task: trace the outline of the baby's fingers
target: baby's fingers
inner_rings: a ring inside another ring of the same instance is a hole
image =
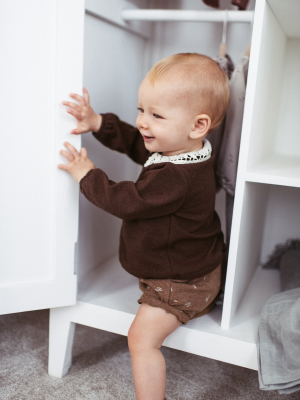
[[[62,101],[62,104],[67,106],[71,108],[72,110],[72,108],[78,112],[81,112],[82,111],[82,107],[75,103],[67,101]],[[72,111],[69,109],[67,109],[67,111]]]
[[[77,94],[71,93],[70,92],[70,97],[72,97],[76,99],[82,107],[86,106],[86,103],[85,98],[84,98],[81,96]]]
[[[88,92],[85,87],[83,88],[84,96],[85,100],[87,104],[90,104],[90,101]]]
[[[70,172],[69,169],[69,164],[58,164],[58,168],[62,170],[64,170]]]
[[[68,142],[64,142],[64,144],[72,154],[75,157],[73,158],[77,158],[79,155],[79,154],[76,148],[73,146]]]
[[[71,109],[67,109],[67,112],[75,117],[78,121],[82,121],[84,117],[83,117],[82,113],[82,109],[83,108],[79,107],[78,112],[74,110]]]
[[[74,160],[74,156],[70,153],[64,150],[60,150],[60,152],[63,156],[67,158],[67,160],[71,162],[72,161]]]
[[[78,128],[73,130],[72,129],[71,134],[73,134],[78,135],[84,133],[88,132],[87,131],[87,129],[81,128],[83,129]]]
[[[80,153],[83,157],[87,157],[87,150],[83,147],[82,149],[81,147]]]

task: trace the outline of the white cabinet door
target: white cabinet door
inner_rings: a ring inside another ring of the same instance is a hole
[[[60,163],[66,163],[66,158],[59,154],[59,149],[64,149],[63,142],[68,141],[80,150],[82,138],[69,134],[76,126],[75,118],[66,113],[66,107],[62,105],[62,100],[71,100],[69,92],[82,93],[84,0],[26,0],[1,0],[0,5],[0,50],[1,54],[0,71],[0,111],[1,158],[0,179],[1,184],[0,205],[0,252],[1,256],[0,275],[0,314],[62,306],[74,304],[76,300],[76,276],[74,270],[75,246],[77,240],[79,185],[67,172],[61,170],[56,166]]]

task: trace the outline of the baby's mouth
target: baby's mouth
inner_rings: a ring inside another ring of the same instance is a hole
[[[155,138],[150,136],[144,135],[143,134],[143,139],[146,141],[150,141],[154,139]]]

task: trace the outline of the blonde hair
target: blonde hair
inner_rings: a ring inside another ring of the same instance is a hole
[[[209,132],[221,123],[225,115],[228,105],[230,96],[229,87],[229,80],[225,71],[220,67],[218,63],[208,56],[196,53],[180,53],[165,58],[156,63],[147,74],[147,76],[152,86],[168,72],[172,72],[172,78],[175,74],[180,81],[183,77],[188,86],[189,96],[193,104],[196,108],[198,114],[207,114],[211,119],[211,125]]]

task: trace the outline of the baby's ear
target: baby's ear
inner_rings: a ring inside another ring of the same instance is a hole
[[[211,124],[211,119],[208,115],[204,114],[199,114],[201,115],[197,115],[194,119],[194,124],[189,136],[194,139],[200,138],[204,138],[208,132],[210,128]]]

